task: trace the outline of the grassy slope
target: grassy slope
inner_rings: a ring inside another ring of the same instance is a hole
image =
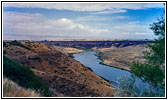
[[[105,48],[99,49],[100,53],[97,55],[99,56],[101,60],[103,60],[102,64],[106,64],[107,65],[112,66],[123,69],[128,70],[130,70],[130,67],[133,61],[142,61],[142,62],[144,61],[143,54],[142,52],[148,49],[144,46],[146,45],[137,45],[135,46],[130,46],[118,48]]]
[[[45,96],[51,96],[51,92],[50,92],[48,87],[39,80],[37,76],[34,75],[34,74],[29,68],[15,62],[11,60],[5,56],[3,56],[3,74],[7,77],[9,78],[15,82],[16,82],[21,86],[25,87],[26,88],[34,89],[38,91],[40,90],[41,93]]]

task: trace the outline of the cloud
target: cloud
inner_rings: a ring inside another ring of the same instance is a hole
[[[139,35],[146,35],[150,33],[141,33],[137,32],[134,34]]]
[[[132,25],[137,24],[141,21],[134,21],[133,22],[129,22],[127,23],[131,25],[134,24]]]
[[[110,16],[99,16],[93,15],[90,15],[86,16],[81,16],[73,20],[76,22],[80,22],[78,23],[82,22],[89,23],[94,23],[101,24],[102,25],[106,23],[104,22],[108,22],[114,20],[119,20],[123,19],[126,20],[131,18],[127,16],[116,15]]]
[[[107,3],[3,3],[3,7],[9,7],[26,8],[36,8],[53,9],[64,10],[81,11],[90,11],[88,12],[95,11],[101,11],[101,12],[97,12],[99,13],[119,13],[127,11],[125,10],[121,10],[124,9],[135,9],[133,10],[140,9],[157,8],[164,8],[164,7],[163,3],[115,3],[109,2]],[[106,11],[103,10],[109,10],[111,11]],[[103,11],[104,11],[104,12],[102,12]]]
[[[4,37],[12,35],[17,35],[18,39],[19,34],[21,36],[29,36],[33,35],[38,36],[67,36],[72,37],[76,36],[80,37],[78,36],[95,36],[102,33],[109,32],[109,30],[105,29],[95,29],[90,27],[86,25],[80,24],[77,23],[72,20],[66,18],[62,18],[57,20],[49,19],[45,18],[43,15],[39,14],[22,13],[16,12],[4,12],[3,15],[3,31]]]
[[[138,21],[133,21],[135,22],[121,23],[117,24],[113,27],[112,28],[113,31],[117,33],[122,35],[123,37],[128,38],[150,38],[148,39],[156,38],[153,33],[149,28],[149,25],[144,24],[140,24],[140,22]]]
[[[89,13],[90,14],[108,14],[119,13],[123,13],[127,12],[127,10],[117,9],[110,9],[112,10],[105,11],[101,11]]]
[[[48,39],[53,40],[56,38],[92,38],[90,37],[99,38],[119,39],[142,39],[146,38],[150,39],[154,38],[153,32],[150,30],[148,25],[144,25],[138,21],[131,22],[113,23],[107,24],[108,27],[102,23],[100,24],[101,28],[96,28],[95,25],[89,26],[86,24],[82,24],[78,22],[83,21],[81,20],[87,21],[88,18],[89,20],[91,16],[86,17],[82,18],[77,21],[66,18],[54,19],[49,19],[40,14],[36,13],[36,14],[25,13],[13,12],[4,12],[3,15],[3,35],[4,39],[20,39],[37,40],[41,40]],[[100,20],[109,20],[103,18]]]

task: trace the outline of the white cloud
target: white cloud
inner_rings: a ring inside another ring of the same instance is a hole
[[[127,10],[117,9],[110,9],[112,10],[105,11],[101,11],[89,13],[90,14],[106,14],[119,13],[123,13],[127,12]]]
[[[137,24],[141,21],[135,21],[127,23],[133,25],[131,24],[135,25],[133,24]]]
[[[110,3],[112,2],[104,3],[88,3],[84,2],[86,3],[3,3],[3,6],[6,7],[10,7],[27,8],[38,8],[53,9],[64,10],[81,11],[99,11],[110,10],[112,11],[98,12],[101,13],[111,13],[109,12],[114,13],[125,12],[125,10],[120,10],[123,9],[139,9],[156,8],[164,8],[163,3]]]
[[[134,34],[139,35],[146,35],[150,33],[141,33],[137,32]]]
[[[149,25],[145,24],[140,24],[140,23],[139,21],[135,21],[133,22],[123,23],[119,23],[112,27],[111,26],[111,30],[113,30],[113,32],[117,34],[117,33],[121,35],[120,36],[128,39],[130,38],[134,39],[134,38],[136,39],[137,38],[141,39],[139,38],[147,38],[149,39],[156,38],[153,33],[149,28]]]
[[[4,12],[3,17],[3,30],[4,36],[11,35],[15,35],[16,33],[17,37],[19,35],[29,36],[33,35],[46,36],[67,36],[71,37],[76,36],[94,36],[107,32],[109,32],[109,30],[105,29],[94,29],[88,26],[76,23],[75,22],[71,20],[66,18],[62,18],[57,20],[53,20],[45,18],[43,15],[39,14],[20,13],[16,12]]]
[[[119,20],[124,19],[128,19],[131,17],[118,15],[113,16],[115,15],[107,17],[106,15],[105,17],[93,15],[89,15],[87,16],[82,16],[75,19],[73,20],[75,21],[81,23],[79,22],[92,23],[101,23],[101,25],[103,25],[105,21]]]
[[[74,21],[66,18],[63,18],[56,20],[45,18],[43,15],[39,14],[22,13],[16,12],[4,12],[3,15],[3,33],[4,39],[31,39],[36,40],[45,39],[49,39],[47,38],[53,39],[56,37],[67,37],[76,38],[74,37],[80,38],[78,37],[88,38],[92,37],[97,38],[106,38],[119,39],[123,39],[146,38],[150,39],[154,38],[153,32],[150,30],[148,25],[144,25],[137,21],[125,23],[114,23],[108,24],[108,27],[103,29],[103,24],[100,24],[101,28],[98,29],[93,26],[92,27],[82,24],[78,23],[78,21]],[[87,18],[83,18],[82,20],[86,20],[91,18],[89,17]],[[109,20],[107,19],[101,19],[104,20]],[[81,20],[82,19],[78,19],[80,20],[79,23]]]

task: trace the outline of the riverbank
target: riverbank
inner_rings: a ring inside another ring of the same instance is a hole
[[[106,65],[100,64],[101,60],[96,56],[96,51],[91,51],[93,52],[86,52],[75,54],[74,55],[74,59],[78,61],[85,66],[89,66],[97,76],[101,77],[101,79],[106,80],[106,81],[111,83],[113,86],[118,87],[120,83],[119,84],[119,79],[124,79],[129,78],[132,74],[132,73],[126,70],[118,68],[119,67],[110,67]],[[149,87],[148,84],[149,83],[144,83],[141,79],[137,78],[135,83],[137,86],[137,87],[141,89],[142,88],[141,86]],[[100,82],[99,84],[101,84]]]
[[[130,71],[130,67],[133,61],[139,61],[144,62],[143,55],[143,51],[147,50],[146,46],[141,44],[142,45],[134,45],[125,47],[115,48],[117,47],[105,48],[92,48],[76,47],[60,47],[56,46],[57,50],[61,50],[59,51],[66,53],[70,57],[74,58],[73,54],[75,54],[85,52],[94,51],[96,52],[96,56],[101,60],[100,64],[105,65],[111,67],[118,68],[122,70]]]
[[[143,57],[143,51],[146,51],[147,49],[145,45],[133,45],[135,46],[131,46],[118,48],[113,47],[109,48],[103,48],[97,49],[97,53],[96,56],[98,56],[98,57],[102,62],[99,63],[102,64],[113,67],[119,68],[125,70],[130,71],[130,68],[133,62],[134,61],[138,61],[143,62],[146,60]]]
[[[129,71],[130,73],[130,69],[122,68],[124,67],[118,67],[107,64],[103,63],[105,62],[99,58],[102,62],[100,62],[100,64],[105,65],[111,67],[117,68],[122,70]]]
[[[68,56],[74,58],[73,54],[84,53],[84,52],[95,51],[94,49],[84,48],[78,48],[72,47],[73,49],[77,49],[79,52],[68,53],[67,51]],[[66,48],[66,47],[65,46],[65,48]],[[80,50],[81,50],[81,51],[80,52]]]
[[[100,57],[102,56],[99,56],[97,53],[96,56],[97,56],[100,61],[101,59],[101,62],[99,64],[105,65],[109,67],[112,67],[117,68],[122,70],[129,71],[130,73],[130,69],[126,68],[125,68],[122,66],[115,66],[104,62],[106,61]]]
[[[68,53],[69,57],[70,57],[74,58],[73,54],[75,54],[87,52],[91,52],[95,51],[96,52],[95,56],[97,56],[99,60],[100,60],[102,61],[98,64],[106,65],[107,66],[116,68],[127,71],[130,71],[130,69],[122,67],[126,65],[121,66],[123,65],[117,66],[119,65],[115,66],[114,65],[116,64],[112,65],[111,65],[107,63],[105,63],[105,59],[102,59],[102,55],[101,57],[99,53],[101,52],[99,50],[93,49],[85,49],[77,48],[73,48],[76,49],[81,50],[81,52],[78,52]],[[106,78],[106,80],[107,80],[107,79]],[[109,80],[108,79],[108,81],[109,81]]]
[[[105,80],[110,83],[116,87],[117,87],[118,83],[117,85],[118,78],[121,78],[119,77],[124,78],[125,76],[129,76],[128,77],[132,74],[128,71],[119,69],[120,68],[110,67],[106,65],[100,64],[101,60],[96,56],[96,51],[89,51],[91,52],[86,52],[75,54],[73,55],[75,60],[79,61],[81,63],[85,66],[89,66],[93,71],[93,72],[104,80]]]
[[[75,59],[74,54],[82,53],[89,52],[93,52],[97,50],[91,49],[80,49],[84,51],[80,52],[72,53],[69,53],[69,57],[71,57]],[[98,76],[107,82],[111,84],[110,80],[107,79],[99,75],[96,76]],[[89,71],[94,72],[92,68],[84,65],[86,68],[85,70],[91,70]],[[79,47],[78,49],[80,50]],[[96,56],[96,55],[95,54],[95,56]],[[102,63],[102,65],[103,65],[103,64]],[[117,67],[116,66],[116,68],[117,68]],[[115,87],[115,86],[114,85],[114,87]]]

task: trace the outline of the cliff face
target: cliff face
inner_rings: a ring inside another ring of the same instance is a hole
[[[51,46],[40,43],[21,42],[20,45],[14,45],[9,43],[5,43],[5,45],[3,49],[5,57],[6,56],[7,56],[15,61],[27,66],[31,67],[32,71],[49,87],[54,94],[54,96],[74,96],[78,97],[82,96],[106,96],[110,97],[114,95],[113,91],[111,90],[115,87],[110,84],[92,72],[86,67],[77,61],[65,54],[57,50],[55,46]]]
[[[73,47],[88,48],[96,48],[94,47],[99,48],[104,48],[117,47],[117,48],[130,46],[137,45],[141,45],[139,44],[143,45],[141,44],[153,43],[153,41],[147,40],[120,40],[114,41],[116,40],[110,41],[111,40],[107,41],[38,41],[36,42],[43,43],[44,43],[52,45],[67,47]]]

